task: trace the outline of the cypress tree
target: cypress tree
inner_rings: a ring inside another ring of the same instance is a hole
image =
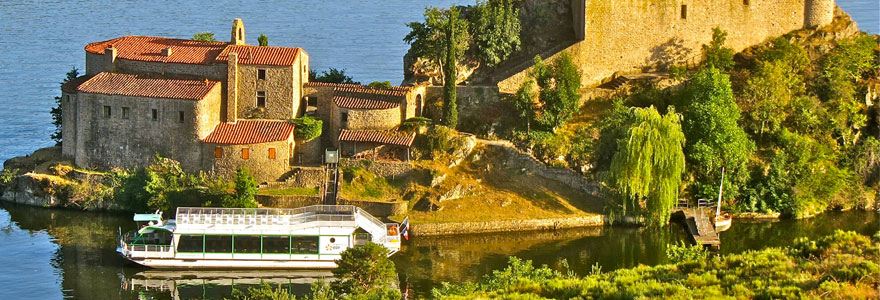
[[[458,21],[458,10],[453,7],[449,12],[449,18],[447,22],[447,32],[446,36],[447,40],[446,47],[447,53],[445,57],[445,62],[444,67],[445,71],[444,88],[444,99],[443,114],[442,118],[443,124],[451,128],[455,129],[457,125],[458,115],[456,93],[456,80],[457,76],[455,44],[456,46],[455,26]]]

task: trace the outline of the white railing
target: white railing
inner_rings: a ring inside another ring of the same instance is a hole
[[[276,225],[289,226],[313,222],[329,222],[330,226],[335,222],[345,222],[349,223],[355,221],[356,207],[348,205],[315,205],[301,208],[288,209],[259,208],[255,209],[237,208],[178,208],[176,219],[177,225]]]
[[[155,258],[170,258],[174,257],[174,250],[172,246],[168,245],[156,245],[134,244],[130,245],[126,244],[123,244],[123,249],[127,251],[130,257]]]

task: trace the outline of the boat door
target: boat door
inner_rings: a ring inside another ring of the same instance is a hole
[[[356,247],[363,246],[367,244],[365,243],[372,241],[372,235],[361,228],[358,228],[354,233],[354,241],[353,245]]]

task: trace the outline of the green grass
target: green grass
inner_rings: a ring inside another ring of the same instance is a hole
[[[259,190],[257,194],[266,195],[282,195],[305,196],[316,196],[320,193],[317,187],[313,188],[291,187],[290,188],[272,189],[263,189]]]
[[[400,196],[401,190],[384,178],[359,167],[352,167],[343,169],[343,179],[341,191],[342,196],[354,200],[392,200]]]

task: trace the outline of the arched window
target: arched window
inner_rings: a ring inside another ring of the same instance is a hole
[[[239,28],[238,33],[238,39],[242,39],[243,33],[243,29],[241,28]]]
[[[416,98],[416,102],[415,113],[416,117],[422,117],[423,113],[423,101],[422,96],[421,94],[417,94]]]

